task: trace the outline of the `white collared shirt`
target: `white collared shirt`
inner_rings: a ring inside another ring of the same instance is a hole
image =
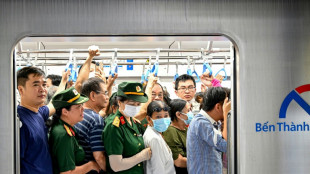
[[[151,148],[152,154],[151,159],[147,161],[146,162],[146,173],[149,174],[176,174],[175,170],[174,163],[171,150],[164,140],[160,133],[157,132],[153,127],[149,126],[148,126],[143,136],[145,146]]]
[[[194,115],[197,115],[195,114],[199,113],[200,109],[200,103],[198,103],[194,98],[190,101],[189,102],[191,105],[191,110]]]

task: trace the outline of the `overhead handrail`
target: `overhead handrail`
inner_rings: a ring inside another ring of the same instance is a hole
[[[109,75],[113,75],[111,76],[114,77],[116,72],[117,74],[118,72],[117,57],[117,48],[115,48],[114,52],[114,56],[113,54],[111,64]]]
[[[227,79],[227,74],[225,68],[226,64],[226,60],[227,60],[226,56],[225,56],[223,68],[218,71],[215,75],[214,77],[215,77],[222,71],[223,71],[225,75],[223,76],[225,76],[223,80],[224,81],[228,80]]]
[[[207,68],[209,71],[209,76],[213,75],[212,74],[212,70],[211,67],[207,61],[206,62],[206,58],[203,53],[204,51],[203,47],[202,49],[201,47],[201,56],[203,60],[203,69],[202,74],[206,72]]]
[[[193,61],[193,70],[192,75],[195,75],[197,79],[198,80],[195,80],[196,83],[200,82],[200,78],[198,74],[195,69],[195,61]]]
[[[29,53],[68,53],[71,51],[67,49],[45,49],[43,50],[29,50]],[[125,49],[121,48],[123,49],[118,49],[118,53],[129,53],[148,52],[157,52],[158,48],[156,49]],[[200,52],[200,50],[198,49],[160,49],[160,52],[178,52],[176,53],[185,52]],[[204,50],[207,54],[221,52],[230,52],[230,49],[214,49],[213,51],[212,47],[210,50]],[[102,53],[112,53],[116,50],[114,49],[100,49],[98,50]],[[88,49],[75,49],[75,53],[88,53]],[[20,54],[27,53],[27,51],[23,50],[22,50],[17,53]]]
[[[178,70],[178,62],[176,62],[176,74],[174,76],[174,81],[177,81],[175,80],[179,77]]]

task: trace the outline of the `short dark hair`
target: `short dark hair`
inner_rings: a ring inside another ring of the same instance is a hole
[[[178,90],[179,84],[180,81],[184,82],[188,80],[192,80],[194,84],[195,88],[196,87],[196,83],[194,78],[191,76],[187,74],[184,74],[180,76],[176,79],[175,84],[175,90]]]
[[[60,83],[62,78],[60,75],[50,74],[52,75],[49,75],[45,78],[47,79],[51,79],[53,87],[54,86],[59,86]]]
[[[109,99],[109,102],[107,106],[108,109],[106,111],[106,116],[109,116],[112,112],[112,106],[119,107],[118,103],[118,99],[116,98],[118,98],[116,94],[116,92],[114,92]]]
[[[29,76],[30,74],[34,74],[34,76],[41,76],[45,77],[45,75],[44,71],[39,68],[31,66],[27,67],[25,67],[19,70],[18,69],[17,76],[17,86],[25,86],[27,80],[29,80]]]
[[[230,94],[231,96],[231,92],[230,88],[224,87],[223,87],[226,93],[228,98],[230,99],[231,98]]]
[[[70,108],[74,105],[70,105],[68,106],[56,109],[55,114],[51,117],[50,118],[52,119],[48,119],[46,122],[47,127],[51,127],[55,125],[56,123],[57,125],[57,123],[60,118],[62,114],[62,109],[64,108],[69,111],[72,109]]]
[[[116,100],[122,102],[127,101],[125,100],[129,100],[129,99],[123,96],[116,96]]]
[[[148,105],[147,110],[147,116],[151,117],[153,113],[155,108],[169,108],[169,107],[166,103],[162,101],[157,101],[155,100],[153,101]],[[168,113],[169,115],[169,112]]]
[[[202,109],[207,112],[213,110],[213,109],[217,103],[219,103],[223,104],[224,101],[227,95],[226,92],[223,87],[210,87],[205,93],[203,98],[203,102]]]
[[[176,113],[177,112],[181,112],[183,110],[187,103],[185,100],[179,99],[174,99],[170,101],[170,116],[172,121],[177,120]]]
[[[103,80],[97,77],[94,77],[87,79],[82,85],[81,93],[87,96],[88,97],[89,97],[91,92],[94,91],[95,93],[99,93],[102,92],[101,89],[100,85],[101,83],[105,84]]]

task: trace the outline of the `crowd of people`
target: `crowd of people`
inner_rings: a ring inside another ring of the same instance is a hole
[[[199,174],[203,173],[212,174],[225,173],[225,154],[227,147],[227,117],[231,108],[231,104],[228,98],[230,94],[229,89],[221,87],[221,76],[216,77],[210,76],[208,72],[201,75],[202,91],[197,92],[195,79],[191,75],[184,74],[178,77],[174,83],[175,92],[179,99],[170,100],[167,90],[158,82],[158,78],[151,74],[146,85],[136,82],[123,82],[119,84],[116,92],[112,93],[112,87],[117,78],[117,74],[106,77],[101,66],[93,62],[93,58],[100,55],[99,49],[89,49],[89,55],[80,69],[76,82],[69,81],[70,71],[62,71],[62,76],[50,75],[46,77],[44,71],[36,67],[24,67],[17,72],[17,85],[20,98],[20,102],[17,108],[17,112],[20,119],[20,159],[21,163],[20,170],[22,174],[43,174],[106,173],[159,174]]]

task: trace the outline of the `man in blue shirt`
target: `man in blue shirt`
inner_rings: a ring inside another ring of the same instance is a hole
[[[226,152],[227,146],[227,115],[230,109],[231,104],[227,97],[225,90],[221,87],[215,87],[209,89],[204,96],[203,101],[203,105],[201,111],[195,116],[190,125],[188,129],[187,136],[187,166],[189,174],[198,174],[202,173],[209,174],[222,174],[222,160],[221,156],[222,152]],[[223,131],[219,130],[217,124],[219,120],[222,120],[224,125]]]
[[[47,136],[47,127],[45,126],[45,122],[49,116],[55,113],[55,110],[52,104],[45,106],[43,104],[46,98],[47,92],[45,74],[41,69],[34,67],[24,67],[17,72],[17,85],[21,100],[20,104],[17,108],[17,112],[20,120],[20,158],[21,164],[20,168],[21,174],[53,174],[51,156],[50,158]],[[61,83],[57,92],[56,93],[64,89],[68,74],[69,73],[64,73]]]

